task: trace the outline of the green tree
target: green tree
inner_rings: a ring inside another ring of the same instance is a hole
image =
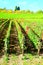
[[[20,7],[19,6],[15,6],[15,11],[18,10],[20,10]]]
[[[17,10],[17,6],[15,6],[15,12]]]
[[[17,10],[20,10],[20,7],[17,7]]]
[[[6,10],[6,8],[3,8],[3,10]]]
[[[43,13],[43,11],[41,10],[40,10],[35,13]]]

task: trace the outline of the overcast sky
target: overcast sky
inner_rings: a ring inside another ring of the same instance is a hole
[[[32,11],[43,10],[43,0],[0,0],[0,8],[13,9],[14,11],[15,6],[20,6],[21,10],[31,10]]]

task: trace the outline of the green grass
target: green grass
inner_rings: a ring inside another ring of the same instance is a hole
[[[30,54],[25,54],[26,58],[28,56],[29,59],[27,59],[23,60],[23,65],[43,65],[43,57],[42,59],[43,56],[34,55]]]
[[[16,13],[5,13],[1,12],[0,14],[0,18],[6,18],[4,19],[9,18],[14,18],[18,19],[16,18],[20,19],[18,18],[30,19],[40,19],[38,18],[42,19],[43,18],[43,14],[33,14],[21,13],[17,14],[19,13],[14,14]]]

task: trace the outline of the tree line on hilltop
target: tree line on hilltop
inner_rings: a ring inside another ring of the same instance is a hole
[[[23,13],[34,13],[33,11],[27,10],[21,10],[19,6],[15,6],[14,11],[11,9],[7,10],[9,9],[3,8],[4,9],[0,8],[0,12],[7,12],[11,13],[17,11],[21,12],[20,11]],[[36,13],[43,13],[43,11],[41,10],[39,10],[35,12]]]

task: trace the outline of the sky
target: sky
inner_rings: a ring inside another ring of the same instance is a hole
[[[34,11],[43,10],[43,0],[0,0],[0,8],[3,8],[10,9],[14,10],[15,6],[20,6],[20,9],[23,10],[29,10]]]

